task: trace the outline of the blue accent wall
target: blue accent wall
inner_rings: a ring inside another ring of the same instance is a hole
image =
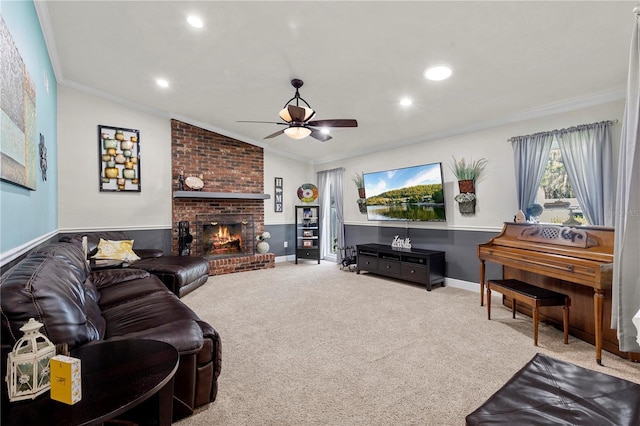
[[[4,181],[0,182],[0,254],[4,255],[9,251],[38,242],[58,230],[58,189],[57,130],[57,83],[33,1],[0,1],[0,13],[36,87],[36,133],[38,140],[34,142],[38,146],[40,133],[44,136],[47,153],[47,180],[43,182],[39,164],[39,153],[36,148],[37,183],[35,192]]]

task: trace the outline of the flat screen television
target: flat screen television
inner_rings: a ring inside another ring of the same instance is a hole
[[[369,173],[364,173],[367,219],[378,221],[434,221],[441,222],[446,221],[445,212],[445,201],[443,189],[443,181],[442,166],[440,162],[428,164]]]

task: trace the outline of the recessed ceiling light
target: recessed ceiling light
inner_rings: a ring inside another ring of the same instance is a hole
[[[192,15],[187,18],[188,23],[195,28],[202,28],[203,26],[203,20],[198,17],[194,15]]]
[[[435,66],[437,67],[428,68],[424,73],[424,78],[434,81],[439,81],[444,80],[450,77],[452,73],[451,68],[444,66]]]
[[[321,128],[321,132],[324,134],[328,134],[330,133],[330,129],[325,127],[323,128]]]
[[[405,107],[408,106],[412,105],[412,100],[410,98],[406,97],[400,100],[400,105]]]
[[[157,79],[156,82],[158,86],[165,88],[169,87],[169,82],[167,80],[163,79]]]

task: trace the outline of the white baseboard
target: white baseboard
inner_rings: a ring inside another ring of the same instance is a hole
[[[479,294],[480,288],[478,283],[461,280],[456,279],[452,278],[445,278],[445,282],[447,286],[448,286],[474,292]]]

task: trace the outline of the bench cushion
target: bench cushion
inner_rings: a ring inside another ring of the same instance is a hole
[[[566,299],[568,296],[564,294],[540,287],[536,286],[514,279],[508,279],[504,280],[490,280],[489,283],[492,290],[500,291],[500,287],[514,291],[530,298],[549,301],[556,301],[560,304],[564,304]]]

